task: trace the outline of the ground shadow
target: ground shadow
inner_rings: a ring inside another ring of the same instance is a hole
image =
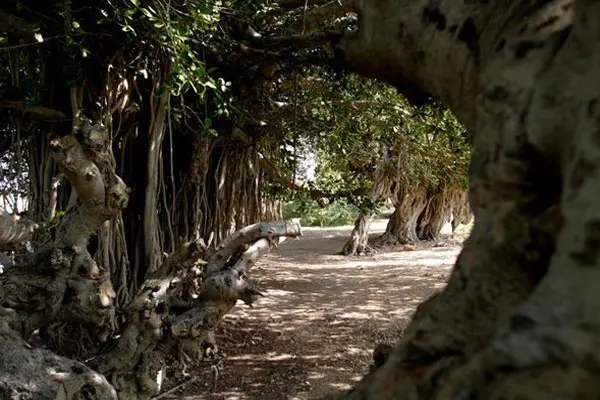
[[[262,259],[251,272],[266,295],[252,309],[240,304],[227,315],[217,333],[220,356],[219,361],[201,362],[188,372],[200,378],[167,398],[226,400],[245,399],[268,400],[313,398],[329,392],[348,388],[366,373],[371,362],[372,350],[377,342],[396,342],[418,304],[445,285],[452,266],[459,252],[459,247],[440,247],[404,252],[388,252],[362,257],[346,257],[333,254],[342,246],[351,227],[340,229],[307,229],[302,238],[284,243],[278,250]]]

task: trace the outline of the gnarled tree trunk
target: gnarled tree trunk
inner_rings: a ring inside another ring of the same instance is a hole
[[[287,236],[293,237],[301,234],[300,226],[281,221],[265,222],[249,226],[228,237],[212,252],[205,247],[202,240],[186,243],[168,257],[164,263],[145,280],[131,301],[122,309],[117,310],[109,272],[97,265],[87,250],[89,239],[98,233],[101,226],[115,218],[127,204],[129,190],[115,172],[108,132],[104,126],[86,123],[76,127],[72,134],[51,140],[55,161],[78,195],[78,203],[66,212],[57,229],[56,237],[32,254],[21,258],[15,266],[0,274],[0,348],[6,356],[0,362],[0,396],[13,396],[17,393],[42,399],[87,397],[97,399],[147,399],[160,391],[157,375],[165,366],[165,356],[175,350],[201,357],[207,348],[215,352],[214,330],[224,315],[240,300],[251,306],[261,294],[249,274],[251,268],[261,256]],[[100,342],[106,341],[86,363],[61,357],[46,350],[29,350],[25,340],[36,330],[45,328],[54,323],[66,323],[71,326],[95,327]],[[31,224],[8,215],[0,214],[0,247],[26,240],[31,233]]]
[[[389,220],[383,235],[377,239],[377,245],[387,245],[410,244],[418,242],[417,229],[417,223],[419,216],[422,212],[427,204],[424,192],[416,191],[400,195],[393,213]]]
[[[341,250],[340,254],[348,256],[349,255],[361,255],[371,251],[368,244],[369,236],[369,229],[374,217],[373,213],[361,213],[355,222],[354,227],[342,250]]]
[[[452,230],[453,234],[460,224],[468,224],[472,221],[473,217],[469,201],[467,192],[461,192],[457,197],[454,202],[452,206],[452,217],[451,222]]]
[[[453,0],[381,1],[357,0],[353,3],[359,14],[358,29],[345,37],[340,47],[347,58],[359,71],[388,81],[417,98],[426,92],[447,103],[475,135],[470,181],[470,196],[475,219],[473,231],[458,259],[446,288],[423,303],[385,363],[363,380],[347,398],[358,399],[503,399],[596,398],[600,396],[599,374],[600,308],[596,293],[600,269],[597,241],[600,209],[595,206],[600,188],[600,145],[596,137],[600,126],[600,41],[600,3],[588,0],[559,0],[539,2],[505,1],[466,2]]]
[[[440,233],[451,212],[451,204],[447,193],[442,191],[428,196],[427,204],[420,216],[419,216],[417,224],[417,235],[420,240],[427,241],[438,241]]]

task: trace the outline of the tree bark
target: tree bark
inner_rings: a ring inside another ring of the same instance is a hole
[[[451,213],[452,217],[451,223],[453,235],[459,225],[464,224],[469,224],[473,218],[471,207],[469,201],[467,192],[461,192],[452,205],[452,209]]]
[[[57,228],[54,239],[0,274],[0,348],[11,348],[14,359],[4,359],[0,364],[0,395],[18,391],[41,398],[73,398],[87,391],[96,391],[92,398],[109,399],[145,399],[158,393],[156,373],[164,368],[165,356],[175,350],[202,356],[204,347],[216,352],[213,332],[224,315],[240,300],[250,306],[262,295],[248,273],[258,258],[280,242],[282,237],[293,237],[301,234],[301,226],[280,221],[266,222],[246,227],[222,241],[213,254],[200,241],[187,243],[173,253],[142,285],[131,301],[119,310],[122,318],[116,319],[115,293],[108,271],[97,265],[87,249],[89,241],[107,221],[113,221],[127,204],[130,191],[116,173],[108,131],[104,126],[83,121],[82,126],[75,126],[73,134],[53,139],[51,143],[54,158],[62,173],[71,183],[78,196],[78,203],[66,212]],[[48,351],[28,352],[23,340],[39,328],[44,335],[49,325],[68,322],[69,327],[81,326],[82,332],[94,329],[96,351],[89,363],[94,370],[81,363],[54,355]],[[0,245],[17,244],[30,236],[33,225],[24,219],[0,213]],[[68,379],[61,381],[64,368],[72,369]],[[31,368],[20,368],[15,362],[31,363]]]
[[[417,223],[419,216],[422,212],[427,204],[424,192],[414,192],[412,193],[402,194],[399,198],[393,213],[389,220],[384,233],[377,241],[377,245],[385,245],[412,244],[419,241],[417,234]]]
[[[144,219],[143,218],[144,230],[144,244],[146,267],[148,272],[152,272],[157,268],[160,261],[161,254],[157,251],[158,245],[158,175],[160,159],[162,154],[162,146],[165,132],[166,106],[168,94],[164,94],[155,100],[153,96],[150,101],[151,113],[151,120],[148,134],[149,138],[147,174],[147,182],[145,190]],[[160,81],[154,83],[154,90],[158,88]]]
[[[24,341],[10,325],[18,326],[19,318],[14,312],[0,307],[0,361],[0,392],[0,398],[29,398],[53,400],[60,399],[72,399],[83,391],[93,399],[104,400],[117,400],[117,395],[115,390],[105,377],[92,370],[83,363],[59,356],[45,349],[33,348]]]
[[[442,192],[429,195],[426,206],[418,219],[417,226],[417,235],[420,240],[427,241],[438,241],[440,233],[451,212],[451,205],[447,193]]]
[[[414,399],[595,398],[600,396],[596,365],[600,365],[600,355],[595,349],[600,339],[600,306],[594,293],[600,268],[597,241],[600,209],[594,206],[600,186],[597,132],[599,128],[600,64],[600,4],[589,0],[533,2],[508,1],[464,2],[452,0],[382,1],[356,0],[359,17],[359,28],[343,40],[341,47],[351,65],[359,71],[397,85],[400,90],[429,93],[448,104],[475,135],[470,177],[470,197],[475,219],[473,230],[459,257],[446,288],[422,304],[384,365],[364,378],[345,399]]]
[[[165,355],[174,352],[191,353],[191,357],[201,358],[208,352],[215,352],[217,348],[214,339],[214,331],[223,317],[240,300],[251,307],[261,294],[255,281],[250,278],[249,271],[259,258],[287,237],[301,236],[301,226],[280,221],[273,221],[252,225],[232,234],[220,244],[203,269],[197,268],[208,251],[201,242],[189,242],[170,255],[162,265],[145,283],[125,311],[126,321],[119,338],[110,345],[111,350],[102,354],[91,363],[93,367],[113,382],[121,398],[140,399],[157,394],[159,389],[156,380],[156,374],[164,368]]]
[[[352,256],[365,254],[371,251],[368,243],[369,239],[369,228],[374,218],[374,214],[370,212],[366,213],[361,213],[355,222],[354,227],[340,254],[348,256]]]
[[[30,240],[35,231],[39,227],[36,223],[18,215],[12,215],[0,207],[0,250],[1,252],[17,250],[20,245]]]

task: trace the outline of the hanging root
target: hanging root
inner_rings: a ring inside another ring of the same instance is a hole
[[[221,320],[240,299],[250,307],[262,294],[259,290],[257,284],[249,275],[250,270],[260,257],[270,251],[274,242],[280,242],[286,237],[301,236],[301,225],[278,221],[255,224],[238,231],[223,240],[205,264],[200,258],[206,256],[206,248],[197,243],[188,243],[172,254],[152,277],[143,284],[139,292],[124,312],[126,321],[121,331],[120,338],[116,339],[109,350],[93,361],[94,368],[112,379],[116,379],[119,393],[135,393],[136,387],[145,382],[142,392],[148,395],[156,395],[158,388],[150,383],[154,381],[154,376],[163,366],[164,355],[176,350],[191,360],[199,360],[218,350],[214,338],[214,332]],[[194,264],[202,266],[202,274],[196,274]],[[198,281],[194,286],[189,281]]]

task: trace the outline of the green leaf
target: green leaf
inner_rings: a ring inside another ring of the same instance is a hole
[[[145,8],[140,8],[141,12],[146,16],[151,19],[155,17],[150,13],[150,11]]]
[[[37,41],[37,42],[41,43],[44,42],[44,39],[41,33],[36,33],[35,32],[34,37]]]

